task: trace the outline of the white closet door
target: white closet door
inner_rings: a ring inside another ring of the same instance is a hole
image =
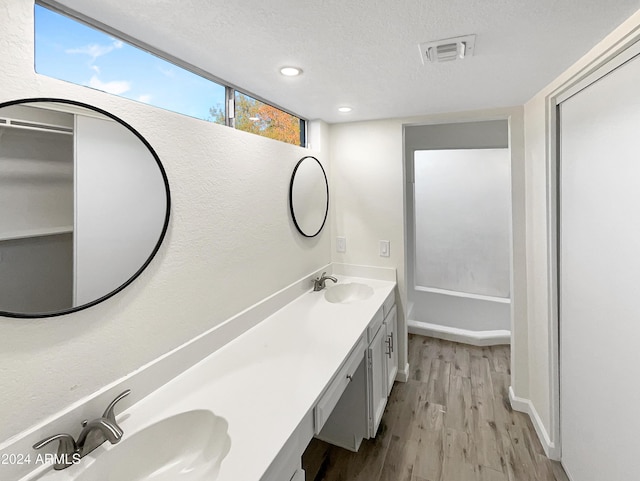
[[[640,59],[636,57],[562,103],[560,107],[560,244],[559,248],[560,288],[560,410],[562,462],[572,481],[627,481],[640,478],[640,312]]]
[[[75,305],[81,305],[106,295],[124,283],[144,264],[160,236],[163,225],[158,219],[163,219],[166,208],[166,197],[162,176],[152,155],[143,143],[128,130],[115,121],[77,115],[76,120],[76,199],[75,240]]]

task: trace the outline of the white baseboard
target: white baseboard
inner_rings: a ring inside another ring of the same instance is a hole
[[[506,330],[474,331],[433,324],[424,322],[420,322],[408,319],[408,333],[415,334],[478,346],[484,346],[510,344],[511,336],[510,331]]]
[[[395,380],[401,382],[407,382],[409,378],[409,367],[410,369],[409,363],[406,363],[406,364],[403,369],[398,369]]]
[[[548,433],[536,409],[531,400],[515,396],[512,386],[509,386],[509,397],[511,405],[514,410],[528,414],[530,418],[547,457],[553,460],[560,460],[560,451],[559,446],[552,442]]]

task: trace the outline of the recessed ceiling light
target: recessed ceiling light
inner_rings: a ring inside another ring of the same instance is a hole
[[[352,111],[352,109],[351,107],[343,106],[338,108],[338,111],[343,113],[347,113],[351,111]]]
[[[303,70],[297,67],[283,67],[279,70],[282,75],[291,77],[301,75]]]

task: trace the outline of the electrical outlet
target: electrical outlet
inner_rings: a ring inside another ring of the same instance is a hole
[[[345,253],[346,251],[346,238],[344,237],[340,236],[336,237],[336,251],[339,253]]]
[[[389,257],[390,255],[390,241],[386,240],[380,240],[379,243],[379,255],[382,257]]]

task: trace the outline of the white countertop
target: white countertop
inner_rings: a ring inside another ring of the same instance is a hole
[[[117,417],[126,437],[163,418],[189,410],[206,409],[228,420],[231,446],[221,466],[217,481],[259,481],[301,421],[314,405],[366,329],[371,320],[395,286],[395,282],[339,276],[339,283],[358,282],[371,286],[375,292],[369,299],[346,304],[332,304],[324,299],[324,291],[305,293],[257,325],[215,352],[139,402]],[[90,461],[89,457],[98,456],[101,450],[115,448],[105,443],[76,466],[55,473],[55,481],[70,481]],[[46,481],[49,475],[38,479]]]

